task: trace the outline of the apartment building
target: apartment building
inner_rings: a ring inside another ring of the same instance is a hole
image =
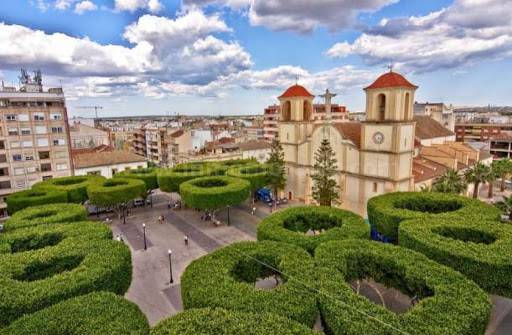
[[[111,135],[109,131],[102,129],[97,128],[80,122],[74,122],[70,129],[71,144],[72,148],[92,148],[104,145],[107,146],[113,146]]]
[[[5,215],[5,196],[29,188],[35,183],[49,178],[69,176],[73,174],[73,169],[70,159],[70,138],[64,94],[61,88],[51,88],[46,91],[43,90],[41,75],[38,71],[32,78],[22,71],[20,88],[6,87],[2,84],[0,90],[0,216]]]
[[[454,109],[452,105],[448,106],[443,103],[422,103],[414,102],[414,112],[415,116],[428,116],[430,117],[447,129],[453,132],[455,129],[455,118]]]
[[[146,157],[146,159],[162,167],[171,167],[185,160],[187,155],[193,150],[192,141],[192,136],[190,131],[181,129],[171,128],[148,128],[144,127],[133,131],[131,141],[131,148],[133,153]]]

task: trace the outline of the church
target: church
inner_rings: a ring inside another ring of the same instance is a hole
[[[328,139],[336,155],[338,170],[335,178],[340,188],[339,200],[344,208],[366,216],[366,204],[369,199],[380,194],[397,191],[414,191],[414,181],[413,166],[415,147],[415,126],[413,111],[415,92],[418,88],[398,73],[391,71],[382,75],[373,83],[364,89],[366,93],[366,120],[362,122],[331,122],[331,100],[334,95],[328,91],[323,95],[326,105],[326,115],[323,124],[312,120],[313,95],[305,88],[299,85],[295,85],[286,90],[279,98],[280,104],[279,138],[283,147],[286,165],[287,183],[284,191],[287,198],[312,203],[312,182],[311,175],[315,161],[314,156],[323,139]]]

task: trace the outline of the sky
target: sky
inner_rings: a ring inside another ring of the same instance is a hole
[[[17,84],[19,68],[42,69],[45,86],[63,86],[71,116],[93,116],[94,111],[75,107],[99,105],[103,116],[188,114],[215,115],[261,114],[267,105],[278,103],[277,97],[288,87],[298,82],[317,96],[328,88],[338,94],[334,101],[346,106],[351,111],[365,111],[364,89],[391,66],[419,87],[416,101],[441,102],[458,106],[481,105],[512,105],[512,0],[174,0],[17,0],[3,2],[0,11],[0,78],[8,85]]]

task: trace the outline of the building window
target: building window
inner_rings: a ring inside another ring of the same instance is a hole
[[[12,154],[13,161],[22,161],[22,155],[20,154],[14,154],[13,156]]]
[[[63,133],[63,128],[61,127],[52,127],[51,129],[52,133]]]
[[[23,175],[25,172],[24,168],[15,168],[14,171],[14,175]]]
[[[46,134],[47,132],[47,128],[44,126],[36,126],[35,129],[36,134]]]
[[[22,144],[23,147],[33,147],[33,142],[31,141],[23,141]]]
[[[41,171],[44,172],[52,171],[51,164],[49,163],[44,163],[42,164],[41,165]]]
[[[29,128],[21,128],[21,135],[30,135],[31,133],[31,129]]]
[[[373,191],[374,193],[378,192],[378,184],[379,183],[375,182],[373,184]]]
[[[24,188],[28,187],[25,185],[27,185],[25,180],[17,180],[16,182],[15,180],[16,188]]]
[[[60,113],[51,113],[50,116],[51,119],[54,120],[61,120],[62,117]]]
[[[9,169],[7,168],[0,168],[0,176],[9,176]],[[16,173],[16,168],[15,170],[15,175]]]
[[[31,154],[25,154],[25,159],[26,161],[30,161],[34,160],[34,156]]]
[[[19,114],[18,116],[18,120],[21,121],[29,121],[29,115],[27,114]]]
[[[86,173],[88,174],[86,175],[101,175],[101,171],[90,171]]]
[[[64,151],[59,151],[54,153],[54,158],[58,158],[56,159],[63,158],[67,158],[68,156],[68,152]]]
[[[18,134],[18,128],[8,128],[8,135],[11,136],[17,136]]]
[[[54,139],[53,141],[53,145],[56,146],[60,146],[65,145],[65,140],[63,139]]]
[[[116,168],[112,169],[112,175],[114,176],[118,171],[118,169],[114,169]]]
[[[379,94],[378,97],[378,121],[384,121],[385,119],[386,101],[386,96],[383,94]]]
[[[39,158],[40,160],[49,159],[50,157],[50,152],[48,151],[41,151],[37,154],[39,154]]]
[[[0,183],[0,189],[9,189],[11,188],[11,184],[10,181],[3,181],[1,182]]]
[[[49,175],[45,176],[43,176],[42,179],[43,181],[48,180],[53,178],[53,176]]]
[[[56,168],[58,172],[59,171],[67,170],[68,168],[67,164],[57,164]]]
[[[37,139],[37,146],[40,147],[45,147],[49,146],[49,142],[47,138],[41,138]]]
[[[0,163],[6,163],[7,161],[6,155],[4,154],[0,154]]]
[[[11,143],[10,141],[11,148],[19,148],[20,146],[20,142],[16,141],[12,141]]]
[[[0,141],[0,150],[5,150],[5,143],[2,139],[2,141]]]
[[[6,120],[9,121],[16,121],[16,115],[14,114],[7,114],[6,116]]]
[[[33,116],[35,121],[43,121],[45,120],[44,113],[34,113]]]
[[[27,167],[27,173],[35,173],[37,170],[38,169],[34,166],[29,166],[31,167]]]

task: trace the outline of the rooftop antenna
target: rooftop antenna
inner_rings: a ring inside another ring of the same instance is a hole
[[[393,63],[389,63],[387,66],[387,68],[388,68],[390,73],[393,72],[394,64]]]
[[[297,73],[295,76],[296,81],[295,79],[295,85],[298,85],[299,76]]]

